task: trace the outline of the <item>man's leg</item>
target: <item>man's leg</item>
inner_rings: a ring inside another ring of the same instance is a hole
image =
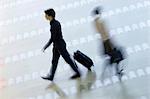
[[[103,82],[106,76],[106,71],[108,68],[109,67],[110,67],[109,59],[106,59],[102,68],[101,79],[102,83]]]
[[[50,70],[50,74],[46,77],[41,77],[44,79],[53,81],[55,73],[57,68],[58,62],[60,55],[57,49],[54,47],[53,50],[52,65],[52,66]]]
[[[80,77],[80,71],[79,73],[78,69],[76,65],[71,58],[66,48],[64,48],[66,47],[62,48],[58,51],[60,51],[60,53],[64,59],[71,67],[71,68],[77,73],[70,78],[73,79]]]
[[[124,73],[123,72],[123,68],[122,70],[119,64],[120,63],[116,63],[115,67],[116,71],[116,75],[117,75],[120,81],[121,81],[121,79]]]

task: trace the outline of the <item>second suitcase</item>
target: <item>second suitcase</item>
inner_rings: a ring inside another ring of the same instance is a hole
[[[74,51],[74,56],[73,56],[75,60],[82,64],[84,66],[89,70],[91,71],[91,67],[95,65],[94,64],[92,60],[87,56],[80,51],[78,49],[75,53]]]

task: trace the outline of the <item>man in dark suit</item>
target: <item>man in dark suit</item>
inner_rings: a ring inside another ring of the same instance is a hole
[[[47,44],[44,46],[43,51],[44,52],[51,44],[52,42],[53,44],[53,52],[52,65],[51,69],[50,74],[45,77],[42,77],[43,79],[53,81],[56,69],[57,68],[58,62],[60,55],[62,56],[64,60],[68,63],[75,72],[75,74],[70,78],[73,79],[80,77],[80,73],[78,69],[78,68],[74,62],[71,58],[66,48],[66,44],[63,38],[62,33],[61,26],[60,22],[55,19],[55,11],[53,9],[49,9],[45,11],[45,18],[50,22],[51,30],[50,28],[51,36],[51,37]]]

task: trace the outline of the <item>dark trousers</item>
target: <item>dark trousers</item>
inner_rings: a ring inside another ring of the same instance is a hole
[[[110,56],[111,58],[112,54],[112,53],[115,47],[112,43],[110,39],[107,40],[103,42],[104,48],[104,54],[106,54]]]
[[[60,56],[60,54],[63,58],[71,67],[78,75],[79,73],[79,72],[77,68],[77,66],[71,58],[66,48],[66,45],[64,44],[60,44],[62,45],[56,46],[54,44],[53,50],[52,65],[50,73],[51,72],[50,76],[51,76],[53,80],[57,67],[58,63],[58,61]]]

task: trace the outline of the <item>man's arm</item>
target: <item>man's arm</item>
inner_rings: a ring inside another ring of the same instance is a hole
[[[95,20],[95,25],[97,30],[101,35],[102,39],[105,40],[109,39],[109,36],[107,28],[105,25],[104,21],[101,19],[100,21],[98,17],[96,18],[95,18],[94,22]]]
[[[58,38],[61,38],[62,33],[61,35],[61,27],[60,23],[56,22],[58,23],[53,24],[51,28],[51,32],[53,35],[53,41],[56,42],[60,39]]]
[[[52,42],[52,38],[50,38],[50,39],[44,47],[43,50],[43,52],[50,46]]]

